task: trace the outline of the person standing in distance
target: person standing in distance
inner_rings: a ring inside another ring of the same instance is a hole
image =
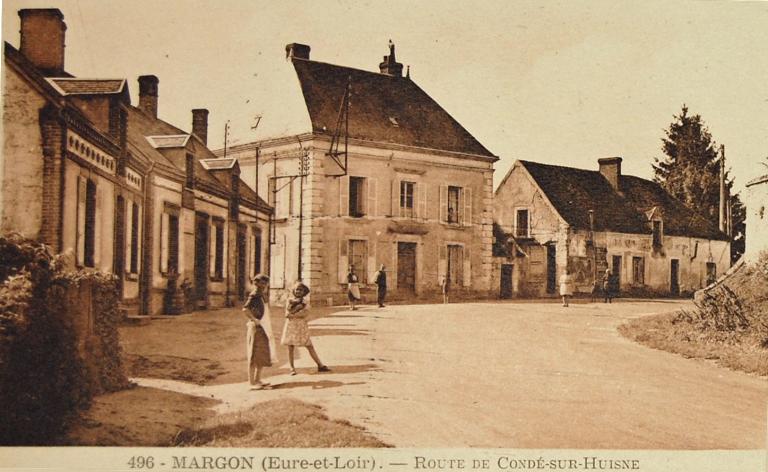
[[[385,268],[384,264],[382,264],[376,274],[374,282],[377,286],[377,299],[379,307],[385,307],[384,303],[386,295],[387,289],[387,284]]]

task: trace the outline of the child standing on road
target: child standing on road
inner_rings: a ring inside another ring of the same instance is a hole
[[[268,387],[269,383],[261,381],[261,374],[263,367],[272,366],[270,340],[261,322],[269,323],[269,319],[265,317],[266,309],[264,295],[268,288],[269,277],[259,274],[252,281],[255,287],[250,293],[242,309],[249,319],[246,325],[246,332],[248,367],[248,378],[252,390],[259,390]]]
[[[294,364],[295,346],[301,346],[306,347],[310,355],[317,365],[318,372],[327,372],[331,370],[322,363],[310,339],[306,308],[304,298],[311,290],[299,280],[292,287],[291,295],[286,301],[285,313],[286,317],[286,322],[282,333],[281,344],[288,347],[290,371],[290,375],[297,375]]]

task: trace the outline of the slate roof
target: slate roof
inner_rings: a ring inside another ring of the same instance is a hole
[[[579,229],[589,229],[589,210],[594,210],[594,225],[596,231],[609,231],[622,233],[651,234],[647,215],[655,208],[663,215],[664,235],[685,236],[719,240],[728,240],[728,236],[721,232],[713,222],[690,210],[664,190],[660,185],[652,181],[633,176],[621,175],[619,183],[621,194],[615,191],[599,171],[594,171],[519,160],[530,174],[561,216],[573,227]]]
[[[314,133],[332,135],[336,126],[340,108],[348,83],[351,79],[352,96],[349,117],[349,138],[413,146],[475,155],[498,159],[481,144],[425,92],[409,78],[393,76],[314,61],[294,58],[292,62],[297,73]]]
[[[126,79],[92,79],[70,78],[46,78],[46,80],[54,86],[63,95],[86,95],[115,94],[122,93],[125,87]]]

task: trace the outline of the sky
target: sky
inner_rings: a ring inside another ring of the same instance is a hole
[[[718,144],[724,144],[738,191],[748,181],[768,171],[757,163],[768,158],[768,2],[486,1],[330,1],[162,0],[110,0],[7,0],[3,2],[2,37],[18,48],[18,8],[55,7],[62,10],[67,24],[66,69],[78,77],[127,78],[134,104],[138,102],[137,76],[150,73],[159,76],[159,115],[167,121],[189,131],[192,108],[209,108],[209,147],[222,148],[225,122],[230,121],[230,144],[241,143],[294,131],[297,112],[302,120],[299,84],[285,56],[285,44],[296,42],[311,45],[311,59],[377,72],[389,39],[394,40],[398,61],[410,66],[411,78],[500,159],[496,166],[495,180],[498,184],[516,158],[596,170],[598,157],[623,156],[623,173],[651,178],[653,159],[662,156],[660,145],[665,130],[686,103],[691,113],[700,114]],[[257,115],[263,116],[258,128],[251,129]]]

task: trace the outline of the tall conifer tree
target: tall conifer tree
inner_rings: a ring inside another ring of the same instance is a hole
[[[719,219],[719,201],[720,197],[719,186],[720,164],[718,148],[706,126],[698,114],[690,115],[687,106],[683,105],[681,112],[665,131],[665,136],[662,140],[662,150],[666,156],[656,159],[653,165],[654,180],[688,207],[717,224]],[[744,230],[745,210],[738,195],[732,192],[733,181],[726,171],[726,186],[730,195],[732,231],[733,238],[731,255],[734,262],[744,252]]]

